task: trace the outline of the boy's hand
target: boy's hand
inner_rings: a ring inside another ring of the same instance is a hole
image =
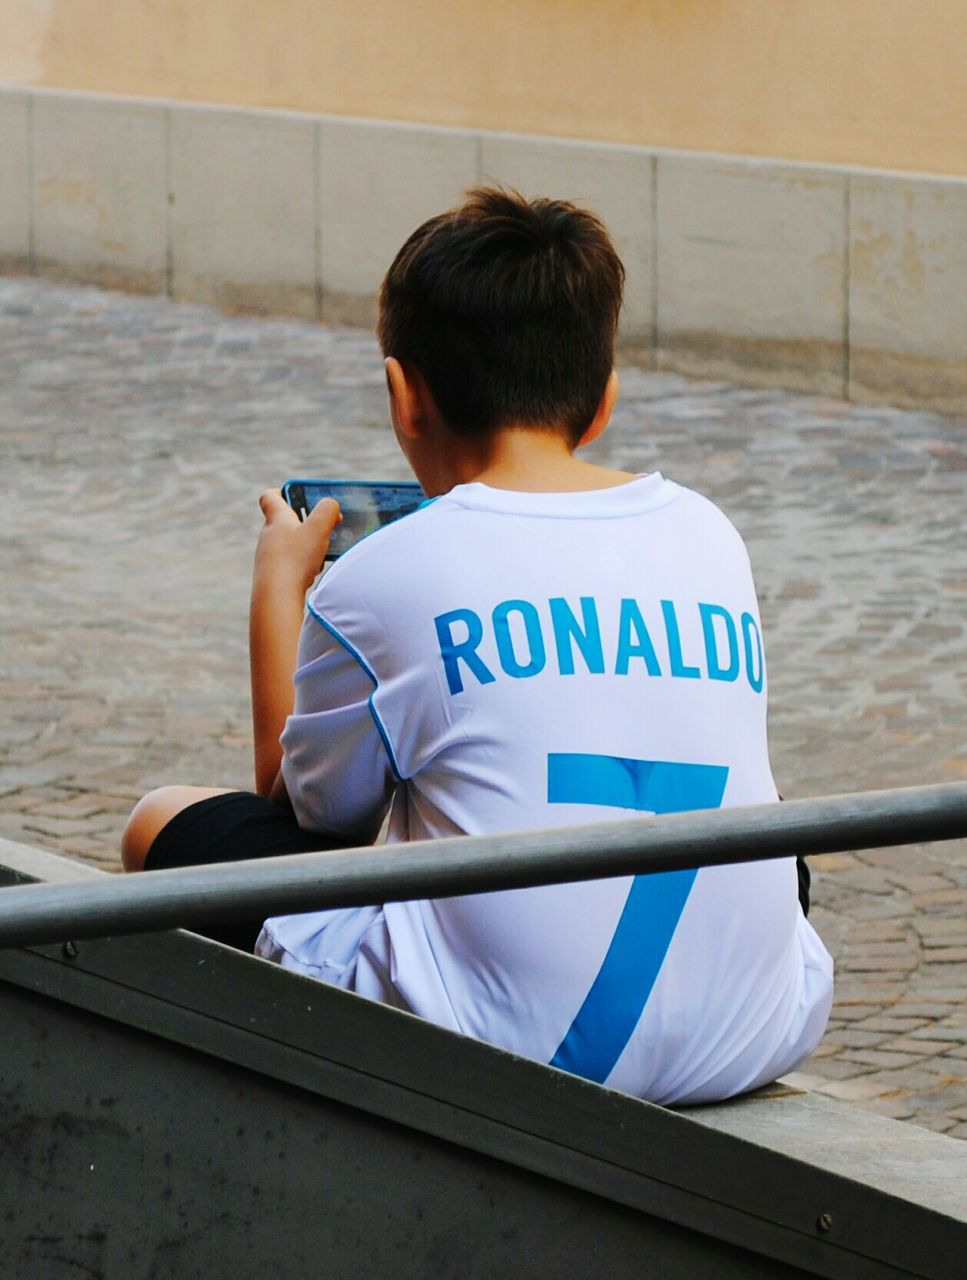
[[[293,585],[305,594],[321,571],[332,531],[342,518],[337,501],[326,498],[318,504],[303,523],[285,501],[280,489],[269,489],[258,498],[265,522],[259,536],[255,556],[255,578]]]
[[[303,523],[287,505],[279,489],[264,492],[259,499],[265,521],[256,546],[250,613],[250,649],[256,789],[259,794],[270,795],[276,787],[282,755],[279,739],[293,704],[293,677],[305,606],[305,595],[322,568],[332,530],[342,517],[337,503],[330,498],[319,503]]]

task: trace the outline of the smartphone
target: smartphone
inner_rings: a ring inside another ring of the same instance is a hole
[[[333,561],[361,538],[417,509],[427,498],[417,482],[383,482],[318,479],[293,479],[285,482],[281,490],[287,503],[303,520],[319,501],[330,496],[339,503],[343,519],[334,529],[325,558]]]

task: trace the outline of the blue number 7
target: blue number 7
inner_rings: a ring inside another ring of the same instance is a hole
[[[635,876],[604,961],[578,1013],[552,1059],[551,1065],[601,1083],[610,1075],[641,1018],[695,879],[695,870]],[[548,759],[548,802],[587,804],[649,812],[658,814],[720,807],[729,771],[723,766],[640,760],[591,754],[549,754]]]

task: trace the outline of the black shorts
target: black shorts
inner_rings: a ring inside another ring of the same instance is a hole
[[[312,852],[347,846],[332,836],[306,831],[300,828],[291,810],[253,793],[238,791],[209,797],[192,804],[172,818],[154,840],[145,860],[144,870],[170,869],[195,865],[246,860],[296,853]],[[249,952],[253,951],[262,923],[262,917],[233,923],[200,923],[191,927],[194,931]]]

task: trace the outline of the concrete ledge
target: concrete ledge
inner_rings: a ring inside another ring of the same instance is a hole
[[[912,1203],[921,1204],[967,1225],[967,1144],[912,1124],[865,1112],[848,1104],[798,1087],[795,1074],[755,1093],[725,1103],[684,1109],[682,1113],[710,1128],[781,1153]]]
[[[370,325],[378,284],[393,253],[413,227],[479,181],[501,181],[531,194],[566,196],[588,204],[608,222],[626,264],[629,284],[620,341],[647,364],[693,373],[967,413],[967,180],[836,168],[743,157],[663,151],[571,140],[0,86],[0,270],[43,274],[239,308]]]
[[[63,883],[100,877],[108,873],[90,865],[62,855],[0,837],[0,867],[6,868],[30,880],[39,880],[49,883]]]
[[[37,1176],[45,1195],[22,1203],[7,1235],[30,1257],[39,1216],[67,1239],[84,1242],[109,1204],[114,1243],[125,1246],[146,1194],[159,1206],[146,1240],[171,1240],[164,1189],[177,1180],[174,1211],[198,1213],[198,1151],[213,1155],[209,1192],[213,1204],[244,1174],[244,1187],[277,1188],[287,1204],[264,1203],[252,1219],[264,1228],[245,1245],[277,1258],[279,1223],[296,1236],[327,1213],[344,1239],[350,1222],[381,1236],[395,1195],[412,1252],[413,1191],[443,1152],[457,1153],[476,1185],[516,1169],[513,1191],[485,1216],[487,1237],[538,1184],[573,1218],[575,1193],[591,1195],[585,1218],[598,1269],[610,1230],[608,1203],[633,1214],[643,1236],[613,1239],[608,1274],[631,1276],[647,1256],[662,1275],[749,1275],[811,1275],[837,1278],[927,1276],[953,1280],[967,1243],[967,1144],[779,1084],[727,1103],[669,1111],[561,1073],[184,932],[0,952],[0,996],[12,1033],[3,1086],[28,1122],[3,1165],[9,1179]],[[0,881],[72,876],[71,861],[0,840]],[[448,1158],[424,1207],[439,1206],[439,1240],[462,1239],[452,1228],[468,1201],[454,1190],[459,1171]],[[303,1134],[312,1138],[293,1160],[306,1206],[291,1200],[293,1181],[266,1180],[268,1129],[275,1166]],[[50,1173],[49,1140],[54,1132],[64,1159],[99,1174],[80,1185]],[[112,1099],[109,1125],[65,1124],[64,1116],[86,1118],[93,1096]],[[389,1175],[387,1143],[405,1141],[406,1185]],[[228,1249],[239,1229],[237,1218],[211,1214],[224,1232],[205,1241]],[[268,1080],[277,1103],[271,1121],[250,1126],[250,1115],[269,1116],[257,1081]],[[332,1168],[352,1171],[349,1199],[333,1200]],[[360,1154],[372,1161],[370,1193],[360,1193]],[[443,1265],[437,1244],[432,1257],[406,1274],[423,1275]],[[546,1221],[539,1205],[526,1204],[522,1217],[535,1224]],[[185,1123],[186,1099],[200,1098],[199,1113]],[[350,1135],[339,1146],[335,1125],[352,1119]],[[99,1274],[126,1275],[119,1255]],[[142,1108],[149,1081],[155,1085],[151,1109]],[[130,1178],[137,1180],[138,1199],[125,1194]],[[69,1050],[73,1070],[58,1069]],[[540,1275],[560,1274],[557,1260]],[[312,1158],[324,1140],[327,1159]]]

